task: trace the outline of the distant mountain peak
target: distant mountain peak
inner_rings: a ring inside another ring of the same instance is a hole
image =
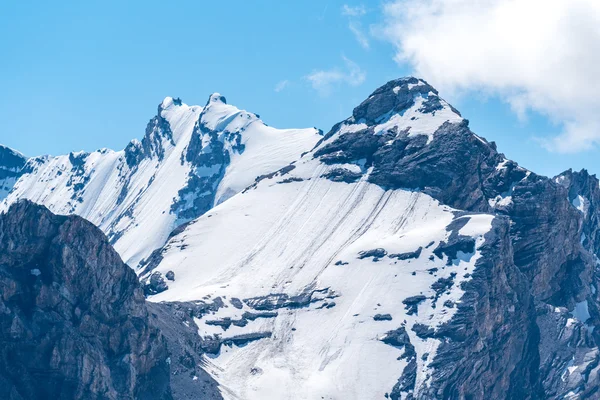
[[[401,78],[390,81],[377,89],[353,111],[353,117],[356,122],[363,122],[370,126],[377,124],[390,115],[397,114],[402,114],[414,107],[419,106],[416,110],[423,114],[430,114],[435,115],[436,112],[449,108],[453,112],[460,117],[460,113],[446,102],[438,96],[438,91],[426,82],[426,81],[412,77]]]
[[[10,191],[21,174],[24,166],[28,159],[21,153],[1,144],[0,146],[0,200],[4,199]]]
[[[217,92],[215,92],[209,96],[209,98],[207,102],[207,106],[211,104],[212,103],[218,103],[227,104],[226,97]]]
[[[168,96],[162,101],[162,102],[159,107],[159,109],[165,110],[171,107],[176,106],[182,106],[183,104],[181,99],[179,98],[175,98]]]
[[[284,167],[312,148],[320,138],[314,129],[277,129],[264,125],[257,115],[228,104],[222,95],[215,93],[210,96],[206,106],[188,105],[178,98],[168,96],[157,104],[157,112],[148,122],[144,135],[140,140],[134,139],[121,151],[101,150],[90,153],[71,153],[63,156],[31,158],[25,167],[11,170],[8,178],[2,181],[2,157],[0,153],[0,200],[6,198],[0,207],[4,209],[18,198],[25,198],[46,205],[54,212],[61,214],[77,214],[93,222],[105,232],[125,260],[133,266],[163,244],[171,231],[178,225],[201,215],[219,202],[224,201],[253,183],[257,177]]]
[[[446,123],[455,124],[469,124],[458,111],[438,95],[438,91],[425,81],[414,77],[406,77],[390,81],[375,90],[372,94],[353,110],[352,116],[334,126],[328,134],[324,136],[324,141],[348,133],[365,133],[377,136],[387,136],[386,143],[390,144],[398,138],[407,136],[418,141],[425,139],[426,144],[432,143],[435,135]]]

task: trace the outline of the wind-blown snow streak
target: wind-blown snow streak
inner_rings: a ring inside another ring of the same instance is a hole
[[[492,215],[454,217],[454,211],[421,193],[401,190],[387,191],[362,179],[355,183],[334,182],[320,177],[337,166],[325,166],[307,154],[290,173],[264,180],[201,217],[168,242],[158,272],[175,271],[176,280],[169,283],[169,290],[152,297],[152,301],[197,300],[206,296],[245,299],[282,293],[292,296],[318,289],[309,305],[299,308],[280,308],[276,318],[259,318],[242,327],[233,326],[226,331],[199,319],[200,335],[222,334],[223,338],[251,332],[272,332],[272,337],[252,342],[242,347],[223,347],[221,353],[209,362],[209,367],[216,379],[222,383],[225,397],[233,399],[252,399],[379,398],[392,389],[408,362],[398,359],[404,352],[381,342],[386,333],[404,325],[416,350],[418,366],[417,387],[426,384],[428,365],[435,355],[438,339],[419,339],[411,329],[417,322],[435,328],[451,318],[455,309],[441,306],[447,301],[458,302],[461,296],[460,282],[468,279],[480,254],[459,254],[456,260],[430,258],[434,249],[451,234],[446,227],[456,218],[471,218],[459,233],[476,238],[476,248],[483,243],[483,236],[491,227]],[[241,318],[244,312],[253,312],[247,301],[242,308],[222,308],[209,319]],[[443,292],[432,307],[435,291],[430,286],[440,278],[448,278],[457,273],[452,287]],[[418,315],[409,315],[402,303],[405,298],[423,294],[428,298],[418,305]],[[359,259],[360,251],[383,248],[388,253],[377,261],[370,257]],[[423,248],[419,258],[401,260],[390,255],[414,251]],[[390,314],[392,320],[374,321],[375,314]]]

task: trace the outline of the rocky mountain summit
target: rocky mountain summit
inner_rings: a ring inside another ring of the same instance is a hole
[[[133,142],[122,152],[75,154],[51,160],[29,160],[5,203],[16,203],[2,219],[15,218],[19,209],[38,209],[17,199],[24,197],[83,215],[87,212],[128,260],[144,259],[138,272],[141,286],[130,269],[110,282],[127,282],[136,310],[123,302],[120,324],[137,315],[140,320],[127,344],[148,336],[156,357],[145,357],[134,371],[152,371],[153,394],[177,398],[272,399],[378,399],[596,399],[600,393],[600,330],[600,297],[598,293],[600,182],[586,171],[567,171],[554,178],[540,176],[507,159],[494,145],[470,130],[468,121],[427,82],[413,77],[392,80],[376,90],[347,117],[322,136],[314,130],[278,131],[263,124],[256,115],[229,106],[221,95],[213,94],[205,107],[189,108],[176,99],[165,99],[141,142]],[[11,280],[40,286],[43,279],[20,254],[26,271]],[[67,247],[97,249],[84,238],[58,235]],[[103,198],[94,189],[99,182],[122,182]],[[9,252],[32,239],[19,237],[5,245]],[[46,216],[49,220],[85,224],[81,218]],[[129,251],[130,243],[143,243],[149,231],[151,245]],[[54,252],[43,252],[36,260],[54,260]],[[10,235],[0,229],[0,246]],[[160,229],[148,230],[154,217]],[[167,196],[158,196],[172,180]],[[37,295],[35,302],[55,297]],[[160,364],[168,353],[169,365]],[[14,314],[13,303],[4,306]]]

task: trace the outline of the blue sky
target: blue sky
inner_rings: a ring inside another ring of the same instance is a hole
[[[369,7],[345,1],[307,1],[299,2],[251,1],[211,2],[184,0],[169,3],[162,1],[64,1],[60,2],[7,0],[0,5],[0,93],[0,116],[3,122],[0,131],[0,142],[29,155],[60,154],[77,150],[93,150],[104,147],[122,149],[132,138],[142,138],[147,121],[156,113],[156,107],[165,96],[179,97],[188,104],[204,104],[211,92],[219,92],[227,97],[229,103],[259,114],[266,123],[282,128],[315,126],[326,131],[335,123],[349,115],[351,110],[379,86],[391,79],[413,73],[416,67],[408,60],[398,60],[398,45],[377,32],[385,20],[381,3],[369,2]],[[466,90],[441,93],[469,119],[474,132],[498,143],[499,150],[526,167],[550,176],[570,167],[600,172],[596,148],[575,153],[552,152],[541,146],[538,139],[558,135],[562,129],[559,121],[547,119],[545,109],[528,111],[525,118],[519,118],[504,97],[490,90]]]

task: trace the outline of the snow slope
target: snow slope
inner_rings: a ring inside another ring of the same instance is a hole
[[[25,174],[19,179],[3,204],[3,208],[20,198],[26,198],[46,206],[53,212],[61,214],[77,214],[91,221],[104,231],[124,260],[134,266],[165,242],[172,230],[181,224],[201,215],[215,205],[252,183],[256,177],[280,168],[311,148],[321,138],[316,129],[278,130],[267,126],[255,115],[226,104],[224,96],[213,94],[205,107],[186,105],[179,100],[168,97],[159,105],[157,115],[149,121],[143,141],[134,140],[122,152],[104,149],[90,153],[76,153],[55,157],[46,156],[30,159],[25,167]]]
[[[344,132],[363,130],[350,125],[365,123],[354,120],[338,125],[319,146],[288,167],[268,176],[191,223],[166,243],[153,273],[174,273],[175,279],[167,281],[169,289],[151,297],[151,301],[189,301],[222,299],[224,303],[215,313],[196,320],[201,338],[221,340],[220,350],[207,358],[208,369],[219,383],[225,399],[353,399],[382,398],[394,390],[403,397],[427,387],[430,367],[440,340],[416,335],[420,327],[435,329],[451,318],[462,295],[461,282],[469,280],[480,254],[479,249],[494,217],[487,214],[461,214],[418,191],[384,189],[367,181],[371,170],[362,159],[352,163],[325,163],[313,155]],[[419,115],[418,133],[432,140],[434,131],[449,119],[417,111],[422,105],[419,99],[407,110],[386,116],[385,121],[404,121],[402,115]],[[469,251],[445,252],[445,245],[453,240],[472,245]],[[388,125],[386,129],[401,132],[398,125]],[[407,377],[408,385],[400,384],[400,376]],[[363,134],[380,134],[376,129]]]

